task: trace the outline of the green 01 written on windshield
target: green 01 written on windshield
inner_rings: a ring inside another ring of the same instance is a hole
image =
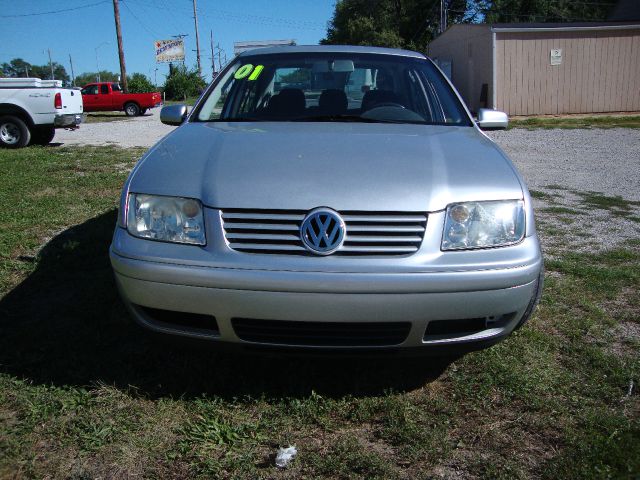
[[[472,126],[460,100],[452,93],[442,74],[430,62],[414,58],[372,55],[360,53],[347,54],[308,53],[297,55],[260,55],[259,59],[244,57],[233,64],[214,85],[192,118],[196,121],[253,122],[267,121],[272,122],[301,121],[320,122],[406,123],[434,125]]]

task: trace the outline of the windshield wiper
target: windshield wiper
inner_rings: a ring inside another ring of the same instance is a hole
[[[287,122],[291,121],[296,122],[345,122],[378,123],[387,123],[400,124],[413,123],[426,124],[426,122],[421,122],[401,120],[383,119],[378,119],[363,117],[358,115],[342,114],[329,114],[327,115],[316,115],[290,118],[284,117],[245,117],[223,118],[209,120],[209,122]]]
[[[323,115],[308,116],[292,118],[291,121],[310,122],[352,122],[375,123],[403,123],[390,120],[382,120],[363,117],[358,115],[342,114],[329,114]]]
[[[298,121],[302,122],[306,121],[311,122],[351,122],[374,123],[406,124],[429,124],[428,122],[422,121],[398,119],[391,119],[387,118],[383,119],[377,118],[365,117],[357,115],[345,114],[334,115],[322,115],[299,117],[291,119],[291,121]]]
[[[236,117],[232,118],[222,118],[210,120],[208,121],[217,122],[262,122],[269,121],[269,120],[264,118],[248,117]]]

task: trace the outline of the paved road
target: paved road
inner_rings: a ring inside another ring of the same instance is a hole
[[[490,132],[491,137],[509,154],[531,188],[536,189],[552,184],[560,184],[566,187],[582,191],[592,190],[611,195],[620,195],[629,200],[640,200],[640,129],[616,129],[536,130],[515,129],[507,131]],[[125,147],[141,146],[150,147],[175,128],[161,124],[159,120],[159,109],[153,109],[147,115],[121,121],[86,124],[75,132],[59,131],[54,141],[70,145],[117,145]]]

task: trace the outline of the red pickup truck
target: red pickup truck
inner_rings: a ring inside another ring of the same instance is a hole
[[[144,114],[149,108],[153,108],[162,104],[162,99],[161,94],[157,92],[147,93],[127,94],[123,93],[119,84],[110,82],[102,82],[85,85],[81,90],[85,112],[108,111],[123,111],[129,116],[135,116]]]

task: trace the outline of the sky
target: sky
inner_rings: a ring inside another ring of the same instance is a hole
[[[63,65],[70,75],[70,54],[75,75],[100,69],[120,73],[113,7],[113,0],[0,0],[0,63],[19,57],[32,64],[43,65],[48,63],[48,48],[51,52],[52,60]],[[299,44],[316,44],[325,36],[327,23],[332,17],[335,0],[197,0],[197,5],[202,69],[209,80],[211,71],[210,31],[213,31],[214,43],[224,50],[229,60],[233,57],[233,41],[294,39]],[[196,66],[196,43],[193,16],[193,0],[119,0],[125,60],[128,75],[137,72],[147,75],[151,81],[162,85],[168,72],[168,64],[155,64],[154,40],[168,39],[176,35],[187,34],[185,41],[186,65]]]

